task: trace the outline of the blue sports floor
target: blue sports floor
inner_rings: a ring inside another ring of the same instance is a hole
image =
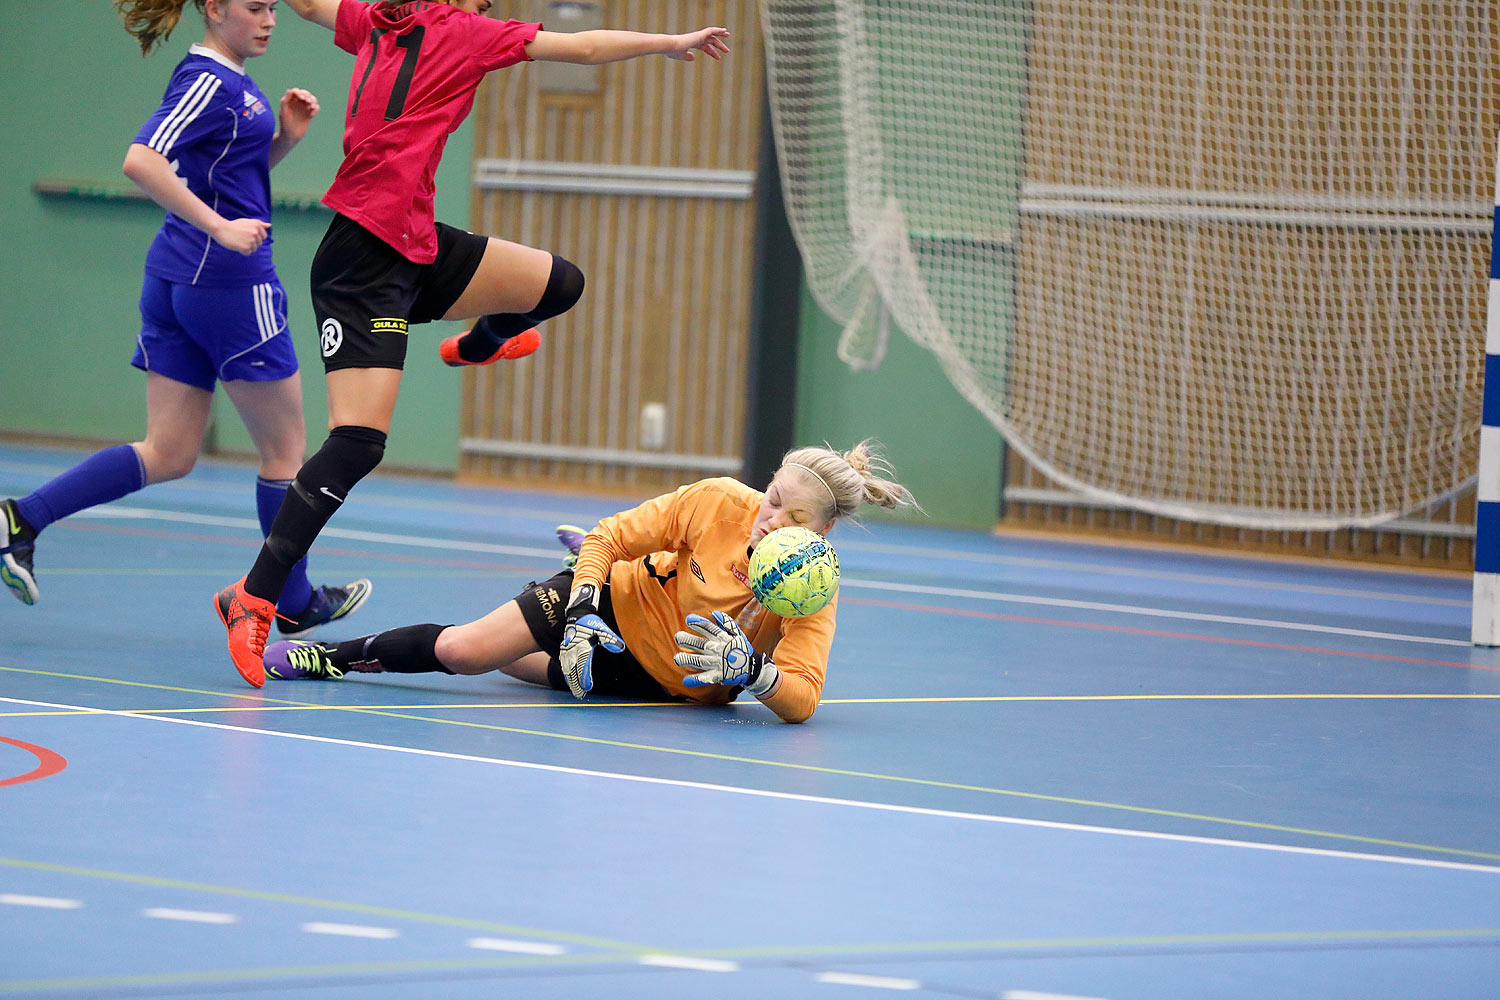
[[[1046,998],[1492,998],[1500,994],[1500,652],[1468,646],[1468,578],[1243,559],[882,524],[834,532],[844,569],[839,628],[823,707],[806,726],[783,725],[754,700],[726,709],[575,700],[502,677],[384,676],[246,687],[230,665],[209,596],[247,568],[258,545],[250,466],[205,462],[189,477],[49,527],[36,550],[41,603],[29,609],[0,593],[0,995],[81,997],[364,997],[854,998],[887,996]],[[619,502],[377,475],[360,486],[314,549],[314,582],[374,578],[371,602],[325,637],[479,616],[559,565],[555,523],[591,523]],[[0,446],[0,496],[24,493],[79,459],[81,452]]]

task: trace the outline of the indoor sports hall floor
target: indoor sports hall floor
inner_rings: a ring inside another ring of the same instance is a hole
[[[191,476],[48,528],[36,553],[42,602],[30,609],[0,593],[0,996],[854,998],[890,995],[1037,998],[1495,997],[1500,989],[1500,652],[1468,645],[1468,578],[1174,553],[886,524],[834,533],[844,568],[838,631],[823,707],[806,726],[783,725],[754,700],[726,709],[575,700],[500,677],[386,676],[246,687],[230,665],[209,595],[246,569],[257,547],[249,466],[203,462]],[[467,621],[557,568],[556,522],[592,523],[619,502],[378,475],[363,483],[314,550],[314,581],[375,580],[372,600],[330,639],[418,621]],[[0,446],[0,497],[25,492],[79,459],[76,451]]]

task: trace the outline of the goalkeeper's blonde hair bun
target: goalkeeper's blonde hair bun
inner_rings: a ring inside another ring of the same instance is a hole
[[[782,468],[792,467],[805,478],[816,477],[824,488],[816,491],[829,505],[824,514],[828,519],[852,517],[866,502],[889,510],[903,505],[921,509],[910,491],[894,479],[894,470],[881,452],[878,442],[865,439],[843,454],[830,447],[805,447],[792,450],[783,457]]]

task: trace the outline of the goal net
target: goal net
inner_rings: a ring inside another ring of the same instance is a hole
[[[1273,530],[1371,525],[1435,503],[1472,483],[1477,461],[1500,81],[1500,35],[1493,3],[1338,0],[1035,0],[762,0],[773,117],[787,208],[814,299],[844,326],[839,355],[854,367],[878,366],[893,328],[934,353],[957,390],[992,421],[1014,449],[1059,484],[1096,500],[1180,518]]]

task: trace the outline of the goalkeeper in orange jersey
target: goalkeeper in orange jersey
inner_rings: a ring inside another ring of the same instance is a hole
[[[350,672],[442,672],[473,675],[498,670],[518,679],[586,697],[590,692],[648,700],[683,700],[723,705],[747,690],[787,722],[806,721],[819,704],[835,627],[837,598],[808,618],[784,619],[762,607],[750,591],[747,574],[750,552],[770,531],[796,525],[824,534],[867,502],[887,508],[916,504],[907,488],[888,478],[891,468],[868,441],[845,453],[812,446],[787,453],[764,494],[730,477],[700,480],[603,520],[580,539],[558,532],[577,549],[576,565],[541,583],[529,583],[517,597],[478,620],[460,626],[410,625],[337,644],[285,640],[268,646],[263,659],[270,679],[339,678]]]

